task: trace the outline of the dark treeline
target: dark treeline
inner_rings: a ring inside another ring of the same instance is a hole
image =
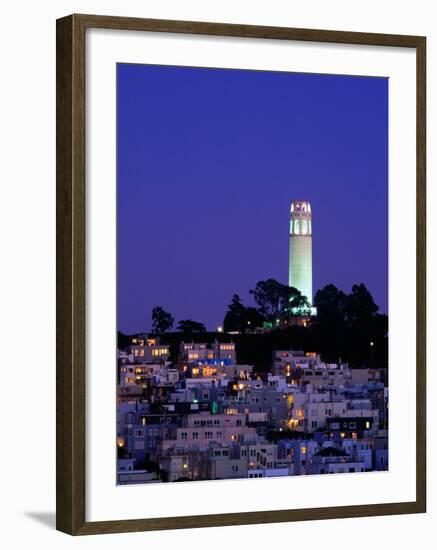
[[[378,313],[379,309],[370,293],[363,284],[353,285],[351,293],[346,294],[331,284],[316,292],[314,299],[314,304],[317,308],[317,316],[310,326],[310,333],[326,361],[334,361],[338,355],[355,367],[363,365],[386,367],[388,363],[388,315]]]
[[[162,342],[170,345],[172,358],[177,359],[180,341],[192,341],[212,343],[216,339],[227,342],[230,338],[236,343],[238,364],[253,364],[258,372],[265,372],[271,368],[272,352],[276,349],[290,349],[319,352],[325,362],[347,362],[353,367],[386,367],[388,363],[388,315],[378,313],[379,309],[364,284],[353,285],[351,293],[347,294],[330,284],[316,292],[313,305],[317,308],[317,315],[310,317],[306,327],[292,321],[308,315],[310,310],[307,300],[297,290],[272,280],[259,282],[251,293],[258,307],[245,306],[237,294],[233,296],[224,319],[224,332],[207,332],[203,323],[187,319],[178,322],[177,332],[170,332],[174,322],[172,316],[159,307],[154,308],[152,315],[153,333],[160,336]],[[119,333],[119,347],[124,348],[129,344],[130,337]],[[269,322],[273,328],[269,330],[259,330]],[[230,335],[226,332],[239,332]]]
[[[296,318],[308,316],[309,305],[306,299],[295,289],[271,279],[257,283],[255,290],[251,291],[259,308],[245,307],[238,295],[234,295],[227,311],[224,322],[225,332],[237,331],[242,334],[239,359],[255,365],[260,356],[265,363],[266,354],[269,349],[285,349],[290,348],[320,352],[324,361],[329,362],[345,361],[350,363],[352,367],[367,366],[386,366],[388,361],[388,315],[378,313],[379,308],[375,303],[371,294],[364,284],[353,285],[351,293],[347,294],[330,284],[317,291],[313,301],[318,315],[310,317],[306,327],[294,326]],[[244,334],[253,332],[254,327],[261,326],[267,322],[275,329],[256,340],[248,339],[253,345],[244,345]],[[284,328],[284,321],[293,325]]]
[[[267,322],[276,324],[280,324],[291,317],[299,315],[309,315],[311,311],[309,301],[296,288],[287,286],[273,279],[258,281],[255,288],[249,291],[258,307],[245,307],[237,293],[233,295],[232,299],[224,318],[224,328],[225,332],[229,332],[236,331],[240,332],[253,331],[253,327],[261,327]]]

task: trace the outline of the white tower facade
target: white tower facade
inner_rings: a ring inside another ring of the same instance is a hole
[[[289,286],[296,288],[306,297],[311,305],[313,300],[312,287],[312,219],[311,206],[308,201],[292,201],[290,209],[290,235],[289,258]]]

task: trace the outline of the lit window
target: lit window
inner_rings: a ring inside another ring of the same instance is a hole
[[[300,220],[295,220],[294,225],[294,234],[298,235],[300,234],[299,221]]]
[[[307,228],[307,220],[302,220],[302,235],[306,235],[308,231]]]
[[[160,356],[168,354],[168,349],[166,348],[162,348],[158,349],[152,350],[152,356]],[[144,351],[143,354],[144,356]]]

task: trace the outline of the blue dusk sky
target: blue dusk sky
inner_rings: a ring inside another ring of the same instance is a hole
[[[313,219],[313,292],[331,282],[348,293],[354,283],[365,283],[383,313],[387,311],[388,295],[388,80],[381,78],[237,70],[117,64],[118,265],[118,329],[126,333],[150,330],[152,308],[158,305],[171,312],[176,321],[188,318],[205,323],[209,330],[221,325],[232,295],[237,292],[246,304],[254,305],[248,291],[261,279],[272,278],[288,283],[289,213],[291,200],[310,200]]]

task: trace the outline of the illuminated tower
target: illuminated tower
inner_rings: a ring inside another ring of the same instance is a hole
[[[311,206],[308,201],[292,201],[290,211],[290,237],[289,260],[289,286],[296,288],[306,297],[311,305],[313,300],[312,291],[312,223]]]

